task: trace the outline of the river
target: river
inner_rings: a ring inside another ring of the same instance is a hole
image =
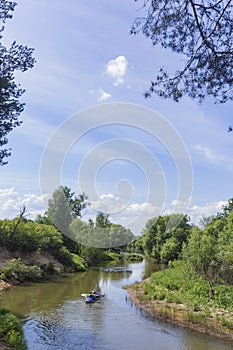
[[[231,345],[207,336],[199,335],[157,320],[153,321],[130,303],[126,291],[121,287],[140,280],[155,268],[150,262],[144,262],[119,266],[113,268],[122,268],[122,272],[108,272],[98,267],[92,268],[85,272],[68,275],[55,281],[33,284],[25,286],[21,285],[0,294],[0,305],[8,308],[22,319],[25,335],[29,350],[95,350],[215,350],[226,350],[233,349]],[[93,289],[100,289],[106,296],[94,304],[85,304],[81,294]]]

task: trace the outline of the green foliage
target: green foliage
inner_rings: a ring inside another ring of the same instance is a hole
[[[131,231],[120,225],[116,225],[112,224],[106,227],[99,227],[91,225],[93,224],[88,224],[84,222],[77,218],[72,220],[70,227],[70,237],[82,244],[82,245],[97,248],[102,248],[119,247],[123,246],[132,241],[134,237]]]
[[[81,218],[82,209],[83,210],[89,205],[88,201],[87,203],[88,197],[84,192],[76,196],[74,192],[72,192],[71,188],[67,187],[68,186],[65,186],[61,187],[65,195],[65,197],[68,203],[71,210],[71,214],[72,218],[79,217]]]
[[[104,261],[119,261],[121,257],[119,253],[114,252],[110,251],[105,251],[105,257]]]
[[[20,323],[19,319],[8,310],[6,309],[0,309],[0,340],[2,340],[10,345],[12,349],[19,350],[26,350],[27,348],[26,344],[24,340],[24,337],[21,323]]]
[[[135,253],[127,253],[126,255],[125,253],[123,257],[125,261],[130,262],[142,262],[143,260],[143,256]]]
[[[110,226],[111,224],[109,220],[109,215],[101,212],[99,212],[96,217],[95,222],[95,226],[98,227],[105,228]]]
[[[0,118],[1,122],[0,135],[0,146],[2,147],[8,143],[7,134],[22,123],[18,118],[24,109],[24,104],[19,101],[20,98],[25,91],[15,81],[15,72],[19,70],[23,72],[33,67],[35,62],[34,58],[32,57],[33,49],[26,47],[28,46],[19,45],[14,41],[8,49],[0,42]],[[2,34],[6,20],[12,17],[12,13],[16,5],[15,2],[5,0],[1,0],[0,9],[0,39],[2,39]],[[6,164],[5,158],[11,156],[11,149],[0,149],[0,165]]]
[[[57,228],[61,232],[66,236],[70,237],[70,231],[69,227],[71,222],[73,218],[81,217],[81,213],[83,209],[85,209],[88,204],[87,199],[88,199],[87,194],[83,193],[77,196],[70,190],[72,189],[65,186],[61,186],[55,190],[53,194],[51,199],[49,199],[48,203],[48,207],[47,214],[49,219]]]
[[[71,254],[72,256],[72,264],[75,271],[85,271],[86,269],[86,264],[83,258],[82,259],[79,255],[71,253],[73,254]]]
[[[151,96],[154,93],[163,98],[173,98],[176,102],[186,95],[201,102],[207,96],[212,96],[216,102],[223,103],[233,98],[232,89],[233,61],[231,58],[233,45],[232,6],[231,1],[224,0],[216,1],[207,0],[203,1],[184,0],[184,1],[175,0],[171,1],[159,0],[151,0],[143,1],[135,0],[140,2],[147,12],[145,16],[144,15],[136,19],[133,24],[130,32],[134,34],[141,32],[152,41],[153,46],[158,45],[173,52],[183,56],[182,62],[184,62],[179,70],[170,73],[162,66],[154,79],[151,83],[149,90],[145,93],[145,97]]]
[[[231,208],[232,202],[230,199],[229,205],[223,208],[223,215],[219,214],[210,222],[205,227],[203,230],[197,228],[193,228],[190,235],[187,245],[183,248],[183,257],[190,272],[195,276],[199,276],[208,282],[211,296],[214,292],[214,287],[216,283],[228,284],[233,285],[233,212]]]
[[[139,240],[140,244],[143,248],[145,253],[148,257],[152,257],[155,261],[159,262],[163,262],[167,263],[174,260],[178,258],[181,252],[183,244],[187,241],[189,233],[191,227],[188,223],[189,219],[186,215],[178,214],[171,214],[173,215],[161,216],[151,219],[147,222],[143,236]]]
[[[144,282],[143,286],[145,294],[152,299],[165,300],[168,302],[179,303],[184,303],[193,311],[198,311],[202,310],[207,315],[211,307],[216,307],[220,309],[226,309],[233,313],[233,286],[216,285],[213,296],[210,298],[209,291],[209,284],[201,278],[194,278],[187,273],[186,264],[182,261],[177,261],[172,263],[171,267],[162,271],[153,273],[149,282]]]
[[[42,276],[42,272],[40,268],[40,267],[34,265],[32,266],[25,265],[20,258],[16,259],[15,257],[14,259],[10,260],[1,271],[1,277],[6,280],[13,280],[19,282],[29,281],[34,282],[40,280]]]
[[[61,264],[62,263],[68,270],[73,271],[82,271],[86,270],[86,268],[84,260],[82,258],[75,254],[70,253],[68,249],[64,246],[62,246],[57,252],[55,256]]]
[[[11,233],[14,228],[16,219],[11,220],[0,220],[0,244],[7,247],[10,246],[14,250],[20,250],[28,252],[32,252],[41,249],[48,249],[55,250],[59,248],[63,244],[62,237],[61,233],[54,227],[50,225],[40,224],[36,222],[30,221],[24,221],[20,222],[18,226],[13,239],[11,239]]]
[[[49,219],[55,226],[59,231],[68,236],[69,236],[69,226],[71,222],[72,218],[72,211],[67,200],[65,191],[64,190],[63,186],[61,186],[56,190],[55,190],[53,194],[51,199],[49,199],[48,203],[48,207],[47,214]]]
[[[222,315],[217,315],[216,317],[219,322],[220,320],[221,325],[226,327],[232,330],[233,328],[233,323],[227,319]]]
[[[171,237],[166,240],[162,247],[160,255],[161,260],[163,263],[167,263],[176,259],[177,259],[180,251],[179,246],[179,244],[175,237]]]

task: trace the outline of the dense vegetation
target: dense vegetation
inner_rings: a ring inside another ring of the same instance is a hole
[[[88,265],[100,262],[120,259],[119,253],[121,249],[126,247],[126,243],[132,240],[134,236],[131,232],[122,226],[111,223],[107,214],[101,212],[97,213],[95,222],[91,220],[87,223],[81,220],[81,212],[88,205],[86,193],[77,196],[73,193],[70,188],[60,186],[53,194],[49,202],[47,211],[44,216],[40,215],[33,221],[25,218],[25,207],[21,210],[19,216],[11,220],[0,220],[0,246],[2,250],[6,250],[13,259],[7,261],[0,271],[0,277],[6,281],[17,283],[26,281],[30,281],[34,282],[65,271],[69,272],[86,270]],[[128,259],[137,259],[137,256],[128,256]]]
[[[10,345],[11,350],[12,349],[19,350],[26,350],[27,348],[26,344],[25,344],[22,326],[18,318],[8,310],[3,308],[1,309],[0,310],[0,346],[5,343]]]
[[[191,225],[188,224],[189,219],[186,215],[178,214],[174,214],[170,215],[164,216],[159,216],[153,219],[149,219],[144,230],[143,236],[134,243],[136,249],[140,250],[144,253],[149,257],[153,258],[156,262],[161,263],[167,263],[178,258],[181,252],[183,244],[187,241],[191,229]]]
[[[154,299],[161,300],[165,300],[170,303],[183,304],[181,303],[188,305],[191,310],[197,311],[201,310],[205,311],[208,316],[212,307],[216,307],[220,309],[226,309],[229,311],[233,312],[233,287],[216,283],[213,295],[209,295],[209,285],[203,278],[199,277],[198,279],[189,274],[186,266],[183,261],[177,261],[172,263],[171,268],[154,273],[151,277],[150,282],[145,282],[144,286],[145,288],[145,294]]]
[[[216,322],[219,327],[226,327],[222,330],[226,334],[233,329],[233,199],[230,199],[222,211],[215,216],[203,218],[201,222],[202,228],[189,224],[187,215],[182,218],[178,215],[160,217],[150,220],[147,224],[143,236],[133,243],[133,249],[144,251],[147,256],[152,258],[159,263],[165,263],[164,270],[155,273],[142,284],[143,291],[140,295],[141,300],[152,302],[158,301],[155,308],[165,314],[170,313],[170,317],[174,318],[179,308],[179,303],[183,305],[183,316],[188,322],[199,323],[207,327],[214,326]],[[161,307],[161,301],[169,308]],[[183,317],[178,315],[177,320]]]

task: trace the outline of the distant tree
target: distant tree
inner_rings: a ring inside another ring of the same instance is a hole
[[[142,3],[147,16],[136,18],[131,28],[131,33],[135,34],[141,32],[152,41],[153,46],[160,45],[163,49],[168,49],[186,58],[182,68],[171,74],[162,66],[155,78],[151,83],[149,90],[145,92],[145,97],[149,97],[154,93],[164,98],[173,98],[176,102],[186,95],[201,102],[207,96],[213,96],[216,102],[222,103],[233,99],[233,25],[232,10],[233,6],[231,0],[195,0],[134,0]]]
[[[48,217],[49,216],[45,215],[38,214],[35,219],[34,221],[38,223],[38,224],[53,225],[51,221]]]
[[[55,190],[51,198],[48,202],[48,208],[47,212],[48,222],[52,222],[63,235],[63,239],[64,245],[68,248],[70,252],[76,253],[78,254],[80,250],[80,246],[77,242],[77,237],[70,229],[70,225],[72,221],[76,218],[81,217],[81,213],[84,208],[88,205],[87,198],[88,200],[87,194],[83,193],[77,196],[72,192],[71,188],[65,186],[61,186],[56,190]],[[43,218],[43,223],[46,223],[45,218]]]
[[[232,198],[230,199],[229,199],[227,204],[222,207],[223,211],[223,212],[219,214],[221,218],[226,219],[233,210],[233,198]]]
[[[95,220],[95,226],[98,227],[105,228],[110,226],[111,224],[109,219],[109,215],[102,212],[98,212],[98,213]]]
[[[49,199],[48,204],[47,214],[50,221],[57,227],[59,231],[66,235],[69,235],[69,226],[72,220],[71,209],[68,203],[62,186],[55,190],[54,192],[51,199]]]
[[[61,186],[55,190],[51,198],[48,202],[48,208],[47,213],[48,217],[59,230],[64,233],[68,232],[70,223],[71,223],[72,219],[77,217],[81,217],[81,213],[84,208],[88,205],[87,198],[87,194],[83,193],[77,196],[72,192],[71,188],[65,186]]]
[[[80,217],[81,219],[82,210],[84,210],[89,204],[87,200],[88,200],[88,196],[83,192],[77,196],[76,197],[74,192],[72,192],[71,188],[67,187],[68,186],[63,186],[62,188],[64,192],[66,198],[71,210],[71,214],[72,218],[76,217]]]
[[[23,72],[34,66],[35,61],[33,57],[32,58],[33,49],[23,45],[19,45],[14,41],[8,49],[0,42],[0,147],[5,146],[8,142],[7,134],[22,123],[19,119],[20,114],[24,111],[24,103],[20,102],[19,99],[24,92],[20,85],[15,82],[15,77],[14,75],[16,71],[21,71]],[[12,13],[16,5],[15,2],[5,0],[0,0],[0,41],[3,37],[1,34],[4,29],[4,25],[7,19],[12,18]],[[8,163],[5,159],[11,155],[11,149],[4,148],[0,150],[0,164],[1,166]]]
[[[199,222],[200,227],[204,228],[212,222],[216,217],[217,216],[213,215],[208,216],[202,215],[202,216]]]

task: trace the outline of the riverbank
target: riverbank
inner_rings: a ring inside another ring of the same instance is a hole
[[[12,287],[13,285],[9,283],[6,282],[0,278],[0,292],[3,291],[4,291]]]
[[[57,259],[52,252],[44,250],[33,252],[14,251],[10,250],[5,247],[1,247],[0,252],[0,291],[3,291],[21,283],[28,282],[37,282],[43,280],[49,280],[63,275],[64,273],[71,272],[85,271],[87,268],[85,261],[79,256],[60,249],[58,257]]]
[[[133,262],[140,262],[144,259],[141,255],[128,253],[122,254],[109,251],[104,251],[100,254],[98,254],[98,258],[92,259],[92,261],[86,261],[79,256],[65,251],[65,254],[61,255],[56,259],[52,253],[44,250],[33,253],[24,253],[21,251],[10,251],[5,247],[1,247],[0,252],[0,291],[6,290],[21,283],[28,282],[38,282],[44,280],[50,280],[64,275],[70,272],[75,272],[86,271],[88,267],[102,263],[118,263],[121,261],[125,261],[126,263]]]
[[[153,318],[162,320],[187,329],[207,335],[213,336],[226,341],[233,345],[233,313],[231,309],[217,307],[214,302],[204,303],[194,301],[194,303],[187,302],[187,293],[189,293],[182,288],[181,292],[182,295],[178,296],[178,286],[173,290],[162,288],[158,281],[156,285],[155,283],[156,276],[162,279],[161,275],[165,272],[159,272],[154,274],[142,282],[128,287],[127,288],[131,302],[139,308],[143,310]],[[166,277],[168,284],[172,285],[172,280],[168,281],[169,277]],[[153,294],[151,291],[154,289]]]

